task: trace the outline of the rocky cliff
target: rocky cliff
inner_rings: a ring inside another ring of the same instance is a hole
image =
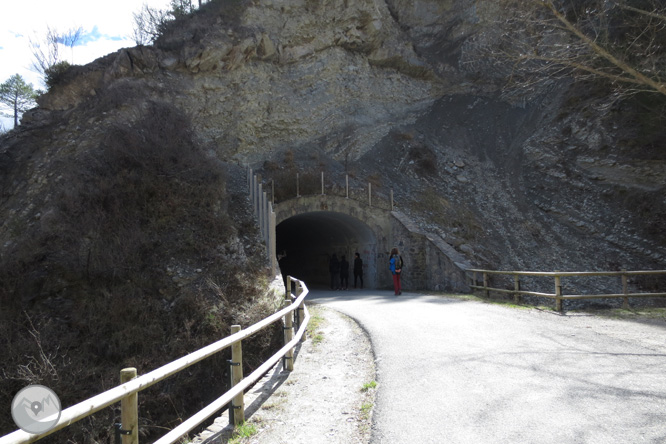
[[[129,123],[149,100],[167,101],[190,115],[197,138],[219,159],[261,168],[267,160],[280,169],[286,151],[304,165],[316,156],[321,168],[378,178],[385,187],[395,188],[398,204],[469,256],[472,263],[495,268],[544,269],[601,269],[662,267],[665,260],[664,218],[666,214],[663,133],[635,103],[613,104],[602,84],[591,93],[588,87],[565,81],[552,82],[519,94],[507,91],[508,66],[490,62],[483,51],[496,40],[499,10],[496,2],[367,0],[302,1],[212,1],[193,17],[176,23],[153,47],[130,48],[70,71],[69,78],[40,99],[40,107],[25,116],[22,137],[37,133],[48,122],[61,121],[50,145],[80,151],[96,145],[112,124]],[[32,193],[49,180],[34,171]],[[423,196],[417,203],[410,197]]]
[[[197,140],[219,159],[244,165],[282,167],[288,152],[292,163],[306,165],[316,157],[319,167],[335,172],[346,171],[359,178],[374,177],[385,187],[395,189],[398,204],[430,230],[438,232],[476,264],[496,268],[539,269],[602,269],[663,267],[666,256],[664,230],[666,216],[663,129],[634,102],[613,103],[603,85],[587,86],[565,81],[550,82],[517,94],[507,89],[508,66],[490,62],[483,51],[496,39],[499,9],[495,2],[458,0],[436,1],[365,0],[297,1],[214,1],[206,4],[196,16],[175,23],[154,46],[130,48],[70,71],[67,79],[40,99],[40,107],[26,115],[19,138],[42,137],[45,125],[57,125],[36,155],[42,158],[49,148],[49,159],[94,148],[113,125],[131,123],[148,101],[166,101],[190,115]],[[49,170],[29,169],[31,195],[49,184]],[[5,142],[5,155],[12,159],[11,136]],[[15,217],[31,217],[25,209]]]

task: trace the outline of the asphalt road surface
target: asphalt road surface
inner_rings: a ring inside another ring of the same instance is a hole
[[[607,444],[666,443],[666,324],[654,325],[630,321],[607,319],[580,313],[563,315],[535,309],[520,309],[441,296],[404,293],[396,297],[389,291],[312,291],[307,299],[335,309],[355,319],[369,333],[376,359],[378,388],[371,443],[399,444],[410,443],[537,443],[541,444],[594,443]]]

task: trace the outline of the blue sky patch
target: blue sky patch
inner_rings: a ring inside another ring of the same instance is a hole
[[[96,41],[101,40],[122,41],[124,37],[120,36],[114,36],[106,34],[101,33],[98,26],[96,24],[91,31],[87,32],[82,32],[79,38],[75,43],[74,47],[81,46],[85,46]],[[59,39],[59,43],[65,44],[63,39]]]

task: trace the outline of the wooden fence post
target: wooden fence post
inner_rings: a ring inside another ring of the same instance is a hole
[[[369,207],[372,207],[372,185],[369,181],[368,186],[368,199]]]
[[[292,282],[292,277],[289,275],[287,275],[286,280],[285,293],[285,297],[286,299],[290,299],[291,298]]]
[[[394,211],[394,193],[392,188],[390,191],[390,207],[391,211]]]
[[[240,340],[232,344],[231,349],[232,356],[231,359],[231,383],[232,387],[241,382],[243,378],[242,357],[242,345]],[[229,415],[231,420],[233,416],[233,426],[243,423],[245,421],[244,410],[244,395],[242,392],[232,399],[230,408],[234,413]],[[232,335],[241,331],[241,325],[231,325],[231,332]]]
[[[555,306],[556,311],[562,311],[562,302],[561,295],[562,297],[561,277],[557,274],[554,279],[555,279],[555,288],[556,308]]]
[[[515,289],[514,298],[514,303],[518,304],[519,302],[520,304],[520,278],[518,274],[514,274],[514,291]]]
[[[349,196],[349,176],[347,173],[346,178],[346,197],[348,200]]]
[[[121,418],[122,430],[129,431],[130,433],[126,435],[122,435],[122,444],[138,444],[139,440],[138,419],[138,393],[134,393],[129,395],[121,400]],[[137,372],[136,368],[126,368],[121,370],[120,375],[120,381],[122,385],[137,377]]]
[[[300,188],[299,177],[299,173],[296,173],[296,197],[300,197]]]
[[[302,301],[297,309],[298,326],[295,328],[300,329],[301,326],[305,317],[305,313],[304,306],[306,302]],[[296,281],[296,296],[299,297],[303,292],[302,284],[301,281]],[[301,337],[301,342],[305,342],[306,338],[305,331]]]
[[[628,294],[628,283],[627,274],[622,274],[622,280],[623,294],[625,295],[623,298],[623,304],[622,308],[627,310],[629,309],[629,305],[628,298],[626,295]],[[623,269],[621,272],[626,273],[627,269]]]
[[[285,344],[291,341],[293,337],[293,311],[291,311],[285,315],[284,320],[284,340]],[[293,371],[293,360],[294,353],[292,348],[286,354],[284,358],[284,362],[283,366],[284,370]],[[285,300],[284,305],[287,306],[293,304],[290,296]]]
[[[487,298],[491,297],[489,295],[490,292],[488,288],[488,275],[485,271],[483,274],[483,285],[485,293],[486,298]]]

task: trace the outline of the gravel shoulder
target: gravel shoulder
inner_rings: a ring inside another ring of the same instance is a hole
[[[234,436],[226,414],[216,419],[214,424],[191,442],[195,444],[221,444],[225,443],[242,444],[315,443],[346,444],[353,443],[364,444],[370,441],[372,415],[376,388],[363,389],[364,385],[375,382],[374,358],[370,342],[365,332],[350,318],[332,309],[316,304],[308,304],[312,318],[308,337],[296,350],[294,368],[292,372],[283,371],[281,362],[245,395],[246,411],[246,422],[252,431],[248,437]]]

